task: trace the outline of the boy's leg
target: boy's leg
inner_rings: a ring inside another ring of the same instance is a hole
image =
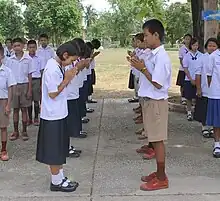
[[[28,121],[27,113],[27,109],[28,108],[24,107],[22,109],[21,107],[22,115],[22,138],[25,142],[26,141],[29,139],[27,132],[27,119]]]
[[[33,108],[31,103],[31,106],[28,107],[28,119],[29,117],[28,121],[28,125],[31,125],[33,123],[32,118],[32,114]]]
[[[13,119],[14,131],[10,137],[10,140],[13,141],[18,139],[19,137],[19,128],[18,130],[19,122],[19,109],[17,108],[13,110]]]
[[[39,112],[40,108],[39,101],[34,101],[34,124],[38,126],[39,124]]]
[[[1,152],[1,160],[4,161],[8,161],[9,159],[7,152],[7,128],[2,128],[0,129],[1,131],[1,141],[2,145]]]

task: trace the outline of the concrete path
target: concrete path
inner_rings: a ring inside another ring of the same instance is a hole
[[[148,174],[155,170],[155,161],[143,161],[140,155],[136,154],[135,149],[139,147],[143,142],[138,141],[134,133],[137,128],[134,124],[132,118],[133,116],[132,109],[135,105],[128,104],[126,100],[112,99],[107,100],[99,100],[98,104],[90,106],[97,110],[94,114],[89,115],[91,122],[85,126],[85,130],[89,131],[89,136],[87,139],[75,140],[72,141],[77,148],[81,148],[84,151],[79,159],[68,159],[68,163],[65,167],[67,176],[79,182],[80,186],[75,193],[66,194],[58,193],[52,193],[48,190],[50,179],[48,172],[48,168],[36,162],[35,157],[37,127],[29,127],[30,139],[27,143],[20,140],[9,144],[9,152],[12,159],[7,163],[0,162],[0,201],[97,201],[174,201],[215,201],[220,199],[220,160],[212,158],[212,140],[206,140],[201,137],[200,132],[200,127],[196,122],[189,123],[183,114],[170,113],[169,124],[169,141],[167,145],[167,170],[170,182],[170,189],[154,192],[143,192],[139,190],[140,178],[143,174]]]

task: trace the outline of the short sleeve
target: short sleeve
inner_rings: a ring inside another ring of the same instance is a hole
[[[208,76],[212,76],[213,75],[213,71],[215,64],[215,59],[214,55],[210,55],[209,57],[209,61],[208,61],[206,73]]]
[[[183,59],[184,57],[184,49],[181,47],[179,50],[179,59]]]
[[[9,68],[8,71],[8,79],[7,84],[8,82],[8,87],[9,87],[13,86],[17,84],[15,77],[13,73]]]
[[[55,52],[51,47],[51,58],[54,58],[55,56]]]
[[[197,75],[201,75],[202,74],[203,62],[203,57],[200,57],[198,60],[197,64],[196,62],[196,69],[195,74]]]
[[[45,76],[43,81],[44,81],[46,86],[48,90],[48,93],[53,93],[58,92],[58,86],[61,84],[60,79],[60,75],[59,73],[55,71],[51,71],[47,69],[48,70],[44,72],[44,76]]]
[[[183,68],[188,68],[189,66],[189,64],[188,55],[185,55],[183,59],[183,63],[182,61],[183,65]]]
[[[160,60],[155,63],[155,67],[152,73],[152,81],[157,83],[162,86],[164,86],[166,84],[169,77],[171,73],[171,63],[169,62],[165,62],[162,60]]]

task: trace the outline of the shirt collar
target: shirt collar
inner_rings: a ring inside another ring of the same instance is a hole
[[[51,48],[48,44],[46,48],[43,48],[41,45],[39,48],[44,50],[51,49]]]
[[[164,50],[164,45],[161,45],[155,49],[154,49],[150,52],[154,55],[156,55],[160,50]]]
[[[0,67],[0,71],[4,71],[5,69],[5,65],[3,63]]]
[[[20,61],[24,59],[28,59],[29,57],[29,55],[25,53],[24,53],[21,59],[20,60]],[[15,54],[10,57],[13,59],[17,59],[16,55]]]

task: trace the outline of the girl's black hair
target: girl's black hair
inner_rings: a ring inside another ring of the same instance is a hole
[[[85,52],[85,48],[86,46],[84,40],[80,38],[75,38],[70,42],[73,44],[78,46],[79,52],[79,56],[82,57],[84,56]]]
[[[56,51],[56,55],[63,61],[64,60],[63,55],[64,53],[68,53],[69,56],[79,56],[79,52],[77,48],[75,48],[77,47],[73,45],[69,42],[67,42],[58,47]]]
[[[2,44],[0,41],[0,46],[1,48]]]
[[[85,53],[83,57],[86,59],[86,58],[90,58],[93,50],[94,49],[90,48],[94,46],[90,46],[92,45],[88,43],[90,42],[86,43],[85,49]],[[89,45],[88,46],[88,44],[89,44]]]
[[[93,39],[91,42],[92,46],[93,44],[94,49],[99,49],[101,45],[101,44],[100,40],[96,39]]]
[[[11,45],[12,43],[12,38],[7,38],[5,41],[5,43],[9,41],[10,41]]]
[[[144,33],[139,33],[134,36],[134,38],[137,40],[141,40],[139,41],[144,42]]]
[[[145,29],[146,27],[151,34],[158,33],[160,41],[163,42],[165,34],[165,30],[163,24],[161,23],[162,22],[156,19],[152,19],[147,21],[143,24],[142,28]]]
[[[0,55],[3,56],[4,54],[4,48],[1,44],[0,46]]]
[[[209,43],[212,42],[217,43],[215,44],[219,47],[218,48],[220,47],[218,40],[215,38],[209,38],[206,42],[204,47],[205,47],[206,50],[207,48]]]
[[[94,48],[93,44],[90,42],[86,42],[86,44],[89,48],[93,50]]]
[[[193,45],[198,42],[198,39],[196,38],[192,38],[190,42],[189,49],[192,50],[192,45]]]
[[[189,37],[192,39],[192,35],[188,33],[184,35],[184,38]]]

